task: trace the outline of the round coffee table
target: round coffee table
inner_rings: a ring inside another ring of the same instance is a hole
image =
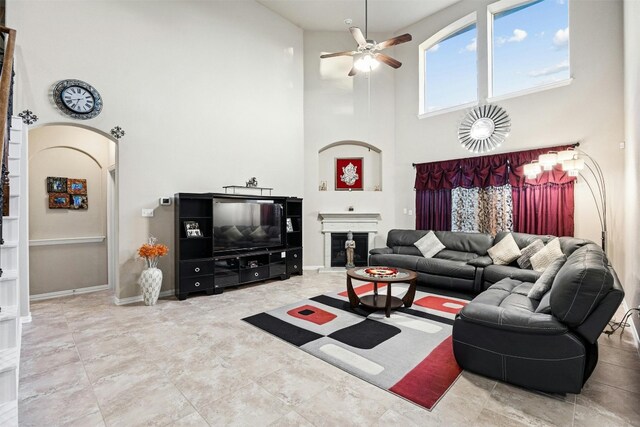
[[[411,307],[415,296],[417,275],[416,272],[400,268],[391,268],[397,272],[393,275],[374,275],[367,273],[367,269],[378,269],[383,273],[391,267],[381,267],[372,266],[370,267],[358,267],[347,270],[347,291],[351,307],[355,308],[360,304],[366,307],[374,309],[384,309],[386,317],[390,317],[391,310],[404,306]],[[374,294],[360,297],[356,293],[352,284],[352,279],[363,281],[372,282]],[[406,293],[402,299],[391,295],[391,288],[392,283],[409,283],[409,287]],[[387,285],[387,296],[378,294],[378,283],[383,283]]]

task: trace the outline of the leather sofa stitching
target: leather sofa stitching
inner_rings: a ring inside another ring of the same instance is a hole
[[[565,320],[566,318],[570,313],[579,293],[580,289],[581,288],[585,277],[587,272],[586,263],[587,256],[591,249],[587,248],[584,255],[583,260],[584,266],[582,275],[580,279],[580,283],[575,292],[574,297],[570,306],[561,320]]]
[[[480,350],[484,351],[498,355],[527,360],[546,361],[556,361],[573,360],[586,357],[585,355],[581,355],[569,357],[561,358],[536,358],[521,356],[498,352],[482,347],[471,344],[460,340],[454,339],[453,341],[461,344],[476,348]]]
[[[507,325],[514,328],[533,329],[546,330],[567,331],[568,328],[564,327],[538,327],[534,326],[512,325]],[[482,323],[490,325],[504,325],[500,321],[497,323],[471,317],[468,316],[460,312],[460,317],[469,321],[477,323]]]

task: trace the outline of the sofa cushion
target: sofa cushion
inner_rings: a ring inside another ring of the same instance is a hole
[[[396,246],[392,248],[392,253],[402,255],[404,255],[423,256],[419,249],[413,245],[409,246]]]
[[[550,297],[551,292],[547,292],[542,298],[535,312],[538,313],[551,314]]]
[[[495,236],[494,244],[498,243],[501,240],[508,234],[512,234],[516,242],[521,249],[529,245],[534,241],[538,239],[546,244],[557,236],[549,235],[538,235],[505,231],[507,232],[500,232]],[[592,243],[591,241],[585,239],[581,239],[570,237],[560,237],[561,248],[564,254],[568,257],[577,249],[587,244]]]
[[[511,263],[521,256],[521,253],[519,248],[513,237],[508,235],[495,245],[487,250],[495,265],[507,265]]]
[[[446,259],[456,261],[462,261],[467,262],[478,258],[478,254],[466,252],[444,249],[434,256],[434,258],[442,259]]]
[[[505,278],[509,278],[519,280],[525,282],[529,282],[534,283],[539,278],[542,273],[531,270],[510,266],[494,265],[489,265],[484,270],[484,282],[496,283]]]
[[[445,247],[435,235],[431,230],[427,234],[414,243],[414,246],[416,246],[425,258],[431,258],[445,248]]]
[[[382,266],[397,267],[411,270],[415,271],[418,260],[422,260],[426,259],[421,255],[419,256],[409,255],[387,254],[379,254],[375,255],[370,255],[370,265],[374,266]]]
[[[415,242],[421,238],[429,232],[428,230],[410,230],[394,229],[390,230],[387,236],[387,247],[393,248],[397,246],[413,246]]]
[[[394,251],[390,248],[384,247],[386,248],[375,248],[370,250],[369,253],[370,255],[381,254],[392,254],[393,252]]]
[[[528,294],[528,297],[536,300],[540,300],[550,289],[555,278],[558,272],[566,261],[566,257],[564,255],[552,262],[544,271],[541,275],[536,281]]]
[[[606,256],[600,247],[592,243],[584,246],[574,251],[560,270],[553,281],[550,298],[551,310],[554,316],[571,326],[577,326],[581,324],[612,288],[614,280],[613,276],[609,269]]]
[[[544,248],[544,244],[541,239],[536,239],[530,244],[524,248],[521,249],[521,255],[516,261],[519,267],[525,269],[530,269],[532,268],[530,260],[531,256],[532,256]]]
[[[557,237],[546,244],[544,248],[539,251],[531,257],[531,262],[532,266],[535,271],[543,272],[557,259],[562,257],[563,253],[560,246],[560,242]]]
[[[417,261],[416,270],[420,272],[429,273],[435,275],[470,279],[474,279],[476,270],[475,267],[468,265],[463,261],[455,261],[443,259],[431,258],[422,258]]]
[[[445,245],[447,249],[463,252],[474,253],[482,256],[487,254],[487,250],[493,245],[493,238],[488,234],[481,233],[463,232],[441,231],[434,231],[439,240]]]

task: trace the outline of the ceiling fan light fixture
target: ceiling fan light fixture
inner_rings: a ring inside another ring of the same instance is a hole
[[[365,53],[359,58],[354,62],[354,67],[359,71],[364,72],[368,72],[377,68],[380,64],[378,60],[369,53]]]

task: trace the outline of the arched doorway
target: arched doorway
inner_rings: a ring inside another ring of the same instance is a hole
[[[117,160],[117,147],[116,140],[100,131],[86,126],[71,124],[47,124],[29,130],[28,141],[29,158],[27,163],[29,184],[29,269],[30,299],[34,300],[115,288],[117,279],[117,186],[116,182]],[[69,184],[69,188],[54,186],[63,182]]]

